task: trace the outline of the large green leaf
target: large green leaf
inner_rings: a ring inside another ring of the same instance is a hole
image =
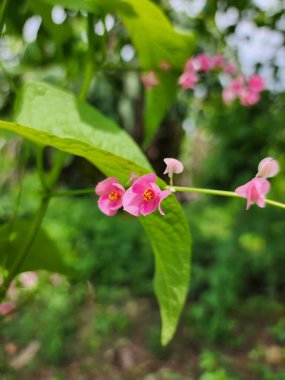
[[[38,232],[33,244],[29,251],[27,256],[21,267],[19,268],[18,273],[40,269],[44,269],[52,272],[56,272],[66,274],[70,274],[70,270],[64,262],[60,253],[56,245],[42,228]],[[16,220],[12,227],[12,231],[10,234],[11,223],[6,224],[0,228],[0,261],[8,271],[11,269],[15,256],[21,248],[24,240],[31,228],[32,222],[31,220],[24,220]]]
[[[146,71],[152,69],[161,70],[161,62],[167,62],[170,64],[172,73],[168,72],[159,74],[160,85],[145,93],[145,99],[144,122],[145,130],[144,143],[146,147],[149,144],[154,136],[166,112],[172,104],[175,99],[178,90],[177,83],[178,75],[182,72],[185,61],[189,58],[193,51],[195,42],[193,34],[183,34],[176,31],[171,23],[158,6],[149,0],[106,0],[103,2],[99,0],[41,0],[51,4],[60,4],[65,7],[80,10],[84,10],[98,14],[104,14],[108,12],[114,12],[119,15],[123,22],[137,51],[141,67]]]
[[[84,157],[95,165],[108,176],[117,176],[124,184],[127,180],[131,171],[142,174],[152,171],[146,158],[130,137],[110,120],[84,102],[77,99],[72,95],[43,83],[27,84],[20,93],[17,103],[17,119],[19,124],[0,121],[0,128],[11,130],[39,144],[48,145],[73,154]],[[173,194],[163,201],[163,207],[166,214],[165,218],[156,213],[140,219],[150,239],[155,256],[156,267],[155,274],[155,290],[160,305],[162,320],[162,341],[165,345],[172,337],[187,294],[189,279],[190,255],[190,235],[188,225],[180,205]],[[162,180],[159,185],[164,185]]]
[[[144,70],[156,69],[161,72],[157,74],[161,83],[149,91],[145,92],[144,125],[145,129],[144,144],[147,146],[151,141],[155,134],[166,112],[175,100],[178,88],[177,83],[178,77],[183,70],[185,62],[192,54],[194,47],[194,38],[192,34],[184,34],[177,32],[159,7],[149,0],[124,0],[133,7],[134,13],[130,14],[126,14],[121,10],[116,11],[122,19],[125,26],[129,33],[133,43],[136,48],[141,65]],[[161,62],[166,62],[170,64],[170,70],[166,72],[161,71]]]

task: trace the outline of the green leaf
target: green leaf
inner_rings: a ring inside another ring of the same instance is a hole
[[[40,0],[43,2],[52,5],[60,5],[65,8],[74,10],[79,11],[84,11],[95,14],[99,15],[103,15],[109,12],[112,12],[116,10],[120,10],[124,12],[124,14],[132,14],[133,12],[132,8],[129,4],[125,3],[125,0],[104,0],[103,2],[100,0]]]
[[[185,62],[191,55],[193,51],[195,42],[193,35],[178,33],[159,7],[149,0],[124,0],[134,9],[133,15],[125,14],[120,10],[117,11],[130,35],[131,40],[136,48],[141,65],[144,70],[157,70],[157,75],[161,83],[149,91],[145,90],[144,130],[145,134],[144,139],[144,146],[149,145],[157,130],[166,112],[175,100],[178,90],[177,81],[180,74],[182,73]],[[170,70],[166,72],[161,71],[161,62],[166,62],[170,64]]]
[[[57,273],[70,274],[70,270],[64,262],[60,253],[56,245],[42,228],[40,229],[28,254],[22,266],[19,268],[18,273],[35,270],[42,269]],[[10,222],[0,227],[0,261],[8,271],[11,269],[15,255],[19,252],[23,244],[25,238],[29,232],[32,222],[31,220],[16,220],[12,227],[12,233],[10,234],[11,224]],[[9,234],[10,236],[10,240],[8,240]]]
[[[141,217],[140,220],[150,240],[155,256],[155,273],[154,284],[155,292],[159,302],[162,320],[162,332],[161,341],[164,346],[171,340],[175,332],[178,321],[178,317],[182,310],[188,292],[190,268],[190,252],[191,242],[189,226],[184,213],[176,198],[172,195],[163,201],[163,206],[166,216],[164,217],[157,213],[152,214],[146,217]]]
[[[194,44],[194,38],[192,34],[185,34],[179,33],[175,30],[170,22],[159,7],[149,0],[123,0],[133,8],[133,13],[126,13],[120,9],[114,9],[122,19],[125,26],[128,31],[133,42],[137,50],[141,65],[145,70],[159,68],[162,61],[170,63],[172,68],[181,69],[193,50]]]
[[[39,144],[52,146],[56,148],[85,158],[94,164],[107,176],[117,176],[125,185],[131,171],[140,175],[153,171],[144,155],[131,138],[113,122],[84,102],[77,99],[72,95],[43,83],[26,84],[20,94],[17,104],[17,119],[19,124],[0,121],[0,128],[11,130]],[[155,291],[160,305],[162,320],[162,343],[166,344],[173,336],[187,293],[189,278],[190,256],[190,237],[189,228],[182,209],[175,196],[171,195],[162,202],[166,217],[155,213],[140,219],[150,239],[155,256],[156,267],[155,272]],[[162,180],[160,186],[165,186]]]

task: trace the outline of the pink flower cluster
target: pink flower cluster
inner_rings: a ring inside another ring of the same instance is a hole
[[[190,89],[194,89],[197,83],[200,79],[200,73],[208,73],[214,70],[219,70],[234,77],[237,72],[236,67],[224,59],[223,55],[218,55],[210,56],[206,54],[199,54],[191,58],[186,62],[183,73],[179,78],[178,82],[184,90]],[[263,78],[259,75],[253,75],[247,80],[242,74],[231,80],[227,87],[223,88],[222,98],[225,104],[229,104],[236,99],[239,98],[242,105],[248,107],[257,103],[260,99],[260,92],[264,91],[265,85]]]
[[[140,177],[134,173],[131,173],[128,183],[132,186],[127,190],[119,183],[118,179],[114,177],[110,177],[98,183],[95,189],[95,193],[99,196],[98,205],[99,209],[105,214],[109,216],[115,215],[122,206],[125,211],[135,216],[147,215],[158,209],[161,215],[165,215],[161,207],[161,201],[171,194],[171,190],[161,190],[157,184],[155,183],[157,178],[155,174],[151,173]],[[172,183],[173,175],[181,173],[184,169],[183,165],[179,160],[172,158],[165,158],[164,160],[166,167],[164,174],[168,174],[168,175]]]
[[[200,78],[199,73],[207,73],[213,70],[221,70],[229,74],[235,74],[236,70],[235,66],[226,61],[223,55],[217,54],[219,55],[210,56],[206,54],[199,54],[191,58],[187,61],[185,65],[183,74],[179,78],[178,82],[183,89],[193,89]]]
[[[236,78],[230,81],[229,85],[224,88],[222,95],[223,100],[226,105],[232,102],[236,99],[239,98],[242,105],[248,107],[253,105],[257,103],[260,99],[260,93],[265,89],[265,84],[263,78],[259,75],[252,75],[248,80],[243,76],[241,75]]]
[[[252,203],[256,203],[260,207],[265,207],[265,202],[264,198],[268,193],[270,189],[270,184],[267,179],[272,177],[276,175],[279,171],[279,166],[277,161],[270,157],[266,157],[259,163],[258,168],[258,172],[256,176],[251,180],[244,185],[241,186],[236,189],[235,192],[242,197],[247,199],[246,211],[248,210]]]
[[[98,205],[100,210],[105,214],[109,216],[114,216],[121,207],[126,211],[134,216],[147,215],[158,209],[161,215],[165,215],[161,207],[161,203],[163,199],[170,195],[171,191],[167,190],[162,191],[156,183],[156,175],[151,173],[138,178],[136,178],[133,174],[130,181],[134,184],[126,191],[122,185],[120,185],[116,177],[107,178],[98,183],[95,189],[96,194],[99,196]]]

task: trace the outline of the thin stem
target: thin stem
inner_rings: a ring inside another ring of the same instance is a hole
[[[3,298],[11,282],[20,269],[36,237],[44,216],[48,207],[50,199],[48,196],[44,196],[41,201],[40,206],[33,220],[32,226],[28,234],[26,239],[23,244],[22,248],[14,260],[13,265],[8,275],[3,284],[0,295],[0,299]]]
[[[234,192],[219,190],[210,189],[198,188],[185,187],[175,186],[167,186],[166,188],[171,190],[175,192],[187,192],[204,194],[208,194],[222,196],[234,197],[239,198],[243,198]]]
[[[88,60],[86,63],[86,65],[84,77],[83,84],[80,92],[79,99],[83,100],[85,99],[88,92],[89,87],[93,77],[93,73],[94,67],[92,62],[88,59]]]
[[[285,209],[285,204],[280,202],[275,201],[267,199],[265,199],[265,203],[269,205],[270,205],[281,208]]]
[[[0,34],[1,36],[2,32],[4,24],[5,15],[7,7],[9,0],[1,0],[3,1],[1,6],[0,9]]]
[[[212,189],[196,188],[187,187],[173,186],[166,186],[166,188],[174,192],[187,192],[205,194],[224,196],[237,198],[244,199],[244,197],[242,197],[236,193],[231,191],[216,190]],[[264,199],[265,203],[272,206],[285,209],[285,204],[283,203],[267,199]]]
[[[84,100],[85,100],[91,82],[93,77],[94,67],[93,56],[94,50],[93,52],[94,42],[93,20],[93,15],[88,14],[87,23],[87,29],[88,47],[88,51],[84,76],[82,87],[80,92],[79,99]]]

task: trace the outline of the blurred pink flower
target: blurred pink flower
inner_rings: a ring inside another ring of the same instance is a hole
[[[4,316],[8,314],[13,310],[15,309],[16,305],[14,302],[5,302],[0,304],[0,315],[3,315]]]
[[[183,164],[178,160],[173,158],[165,158],[164,161],[166,165],[166,168],[163,174],[168,174],[169,178],[173,176],[173,174],[178,174],[182,172],[183,172],[184,168]]]
[[[169,62],[165,61],[161,61],[160,64],[160,68],[165,71],[168,71],[170,69],[171,65]]]
[[[35,272],[31,272],[25,272],[20,274],[19,279],[22,284],[25,288],[32,288],[36,286],[38,282],[38,276]]]
[[[265,83],[263,78],[259,75],[254,75],[249,78],[248,83],[249,89],[254,92],[259,92],[263,91],[265,87]]]
[[[252,91],[249,89],[245,88],[241,90],[239,95],[241,104],[247,107],[249,107],[256,104],[260,100],[260,96],[258,92]]]
[[[278,174],[279,170],[279,166],[278,162],[274,159],[270,157],[267,157],[260,161],[260,162],[258,166],[258,171],[257,176],[263,178],[270,178]]]
[[[235,192],[241,196],[242,197],[246,198],[247,200],[246,210],[250,209],[251,203],[255,203],[260,207],[265,207],[265,205],[264,196],[269,192],[270,188],[270,182],[263,178],[255,177],[250,181],[243,185],[235,189]]]
[[[193,65],[196,71],[208,72],[209,71],[212,69],[213,69],[214,65],[213,58],[207,55],[207,54],[202,53],[200,54],[199,54],[193,58],[192,57]]]
[[[149,90],[153,88],[153,87],[158,85],[159,83],[159,81],[157,77],[155,72],[154,71],[150,71],[141,75],[141,79],[144,86]]]
[[[99,196],[98,205],[99,209],[105,214],[109,216],[113,216],[117,213],[118,209],[122,207],[123,201],[123,197],[125,190],[123,186],[119,184],[118,179],[114,177],[110,177],[98,183],[95,189],[96,194]]]
[[[230,75],[231,75],[235,74],[237,70],[235,65],[230,63],[225,63],[223,68],[224,72]]]
[[[227,87],[223,89],[222,93],[222,97],[223,101],[225,104],[229,104],[233,102],[237,97],[236,91],[234,91],[231,87]]]
[[[161,191],[158,185],[155,184],[156,178],[156,174],[148,174],[139,178],[125,193],[123,199],[123,204],[124,210],[135,216],[143,215],[147,215],[153,212],[157,207],[161,215],[165,215],[161,207],[161,203],[164,198],[171,194],[170,190]]]
[[[196,86],[195,85],[199,79],[199,76],[193,71],[185,71],[179,78],[178,82],[184,90],[185,89],[192,89]]]
[[[222,69],[224,67],[225,61],[224,56],[221,54],[217,54],[212,57],[212,64],[213,68],[220,69]]]

